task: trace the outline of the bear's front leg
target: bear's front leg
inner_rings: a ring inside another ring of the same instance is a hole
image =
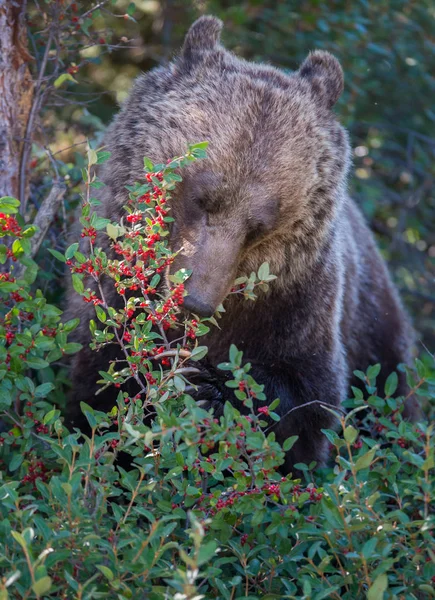
[[[333,415],[327,408],[338,408],[345,396],[344,361],[340,355],[323,356],[297,357],[288,362],[259,362],[247,359],[252,365],[250,373],[256,382],[263,385],[268,405],[279,397],[280,403],[276,411],[281,418],[279,423],[270,422],[278,441],[282,444],[287,438],[296,435],[298,439],[291,450],[287,453],[283,471],[299,474],[293,467],[297,463],[309,464],[314,461],[319,466],[324,466],[328,456],[328,441],[321,430],[335,427],[337,423]],[[213,408],[215,415],[219,417],[222,413],[225,401],[229,401],[244,413],[242,403],[235,398],[232,390],[225,385],[225,374],[204,364],[196,381],[197,389],[192,395],[205,408]],[[254,411],[265,404],[257,400],[254,404]]]
[[[322,430],[336,427],[339,423],[330,410],[339,408],[346,395],[346,381],[344,358],[341,353],[334,355],[316,355],[311,357],[295,358],[286,365],[275,365],[265,376],[265,392],[270,403],[276,397],[280,397],[280,404],[277,411],[281,419],[274,428],[277,440],[282,444],[288,437],[296,435],[298,439],[286,456],[285,467],[286,472],[294,471],[293,465],[300,463],[309,464],[314,461],[318,467],[324,466],[327,461],[329,453],[328,449],[329,443]]]
[[[193,375],[189,376],[190,385],[187,391],[201,408],[205,410],[213,410],[214,415],[219,418],[223,413],[223,409],[224,405],[227,400],[234,404],[235,397],[231,390],[225,386],[225,381],[230,378],[225,377],[225,372],[217,370],[206,360],[194,363],[194,367],[198,372]]]

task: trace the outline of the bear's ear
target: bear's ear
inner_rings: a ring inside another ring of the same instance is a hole
[[[340,64],[336,58],[328,52],[317,50],[309,54],[299,69],[298,74],[310,82],[312,88],[315,96],[330,109],[338,100],[343,90],[344,84],[344,78],[343,71]]]
[[[202,55],[207,52],[212,51],[218,47],[220,39],[220,35],[223,25],[221,20],[212,16],[202,16],[193,23],[188,32],[185,38],[182,51],[182,56],[189,62],[194,62],[201,59]]]

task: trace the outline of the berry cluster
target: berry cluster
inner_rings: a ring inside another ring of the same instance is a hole
[[[0,231],[5,235],[10,235],[19,238],[22,234],[22,229],[18,223],[16,217],[4,213],[0,213]]]
[[[147,320],[151,321],[154,324],[161,324],[164,330],[168,330],[173,323],[177,322],[177,308],[182,305],[184,300],[184,284],[180,283],[171,290],[170,294],[163,304],[162,304],[156,308],[155,313],[148,314]]]
[[[186,337],[192,340],[195,340],[196,338],[198,327],[198,323],[195,319],[191,319],[186,325]]]
[[[260,487],[256,487],[243,491],[233,491],[224,493],[217,501],[215,505],[208,510],[209,515],[213,516],[219,511],[233,506],[240,498],[248,496],[264,494],[271,496],[275,496],[285,498],[286,495],[281,492],[281,483],[286,483],[288,479],[282,478],[281,482],[267,482]],[[307,501],[314,503],[318,502],[323,498],[323,494],[317,487],[306,487],[296,484],[291,491],[291,497],[293,502],[299,498],[303,494],[308,493],[309,497]],[[207,498],[212,501],[212,496],[202,496],[199,501],[197,508],[200,510],[206,510],[202,504]],[[292,503],[291,505],[283,505],[287,508],[289,508],[293,511],[297,509]]]
[[[133,224],[141,221],[143,217],[142,213],[133,213],[129,215],[127,215],[126,220],[129,223]]]
[[[96,277],[97,278],[101,273],[103,269],[100,257],[97,257],[93,259],[89,259],[84,262],[80,264],[73,264],[72,260],[66,260],[66,265],[71,267],[71,273],[87,273]]]
[[[48,481],[49,472],[47,468],[44,463],[40,459],[35,461],[31,462],[28,468],[28,473],[22,478],[21,483],[23,484],[30,483],[36,490],[36,482],[38,479],[44,482]]]
[[[136,183],[129,190],[128,213],[117,227],[118,234],[110,244],[110,252],[106,253],[93,245],[97,235],[97,230],[105,226],[90,214],[91,207],[88,184],[83,203],[82,222],[84,226],[81,235],[90,239],[91,244],[87,258],[77,252],[65,262],[76,279],[72,281],[86,303],[103,306],[105,313],[97,312],[98,319],[105,324],[104,332],[95,333],[94,347],[98,348],[113,340],[122,347],[126,361],[122,371],[117,372],[118,364],[113,364],[112,371],[116,376],[113,385],[119,389],[128,378],[134,377],[142,387],[142,393],[146,394],[158,381],[152,373],[156,366],[170,367],[173,361],[171,357],[175,349],[175,336],[166,333],[180,325],[179,316],[185,293],[184,283],[179,279],[170,285],[161,283],[162,274],[167,271],[176,256],[168,249],[165,238],[168,234],[169,212],[167,188],[172,186],[165,179],[165,170],[145,173],[145,184]],[[194,319],[184,321],[184,335],[180,334],[176,341],[183,340],[180,349],[189,352],[198,334],[200,324]],[[107,287],[103,280],[112,279],[114,288],[125,304],[116,311],[111,307],[109,297],[105,297]],[[88,182],[95,180],[90,170],[92,163],[88,168]],[[79,291],[81,285],[76,276],[83,282],[83,291]],[[158,356],[166,350],[170,356]],[[158,388],[157,394],[162,395],[166,392]],[[87,280],[92,284],[86,287]],[[168,173],[173,168],[168,166]],[[150,324],[153,328],[150,335]]]
[[[99,298],[97,296],[95,292],[86,292],[83,298],[83,300],[87,303],[93,303],[94,305],[98,305],[103,303],[103,301]]]
[[[81,236],[83,238],[88,237],[90,240],[90,244],[94,244],[96,239],[97,233],[96,229],[93,227],[84,227],[82,231]]]

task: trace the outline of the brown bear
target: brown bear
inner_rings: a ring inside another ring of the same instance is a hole
[[[188,32],[180,55],[170,64],[139,76],[129,97],[106,134],[105,143],[112,155],[100,174],[107,187],[102,189],[100,214],[119,220],[127,197],[126,186],[143,177],[143,156],[160,163],[184,152],[188,143],[209,140],[208,157],[188,168],[171,199],[175,223],[170,237],[173,249],[182,249],[172,268],[191,268],[184,307],[196,314],[211,315],[227,295],[235,277],[255,271],[266,260],[277,279],[252,304],[234,295],[227,298],[221,325],[206,336],[211,368],[228,359],[229,346],[234,343],[252,365],[252,376],[263,385],[269,402],[280,397],[279,413],[284,417],[276,429],[278,441],[295,434],[300,439],[288,454],[285,467],[289,471],[294,463],[326,460],[326,440],[320,429],[331,427],[334,417],[315,400],[338,406],[347,395],[353,371],[381,362],[380,390],[386,377],[400,363],[409,362],[413,336],[409,321],[363,217],[346,190],[351,151],[347,134],[331,110],[343,90],[343,72],[337,60],[326,51],[312,51],[295,74],[285,74],[273,67],[247,62],[226,51],[219,43],[222,22],[208,15],[197,20]],[[71,298],[67,317],[82,316],[78,337],[85,347],[75,358],[72,373],[73,389],[69,413],[76,416],[80,399],[110,409],[108,395],[93,397],[99,370],[108,368],[109,352],[97,353],[90,351],[88,322],[94,311],[85,316],[82,302]],[[199,389],[198,399],[208,399],[218,413],[223,401],[235,399],[214,373]],[[407,403],[407,416],[416,416],[417,406]],[[406,394],[405,382],[401,377],[398,394]]]

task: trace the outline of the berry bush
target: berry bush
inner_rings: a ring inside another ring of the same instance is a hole
[[[227,403],[220,418],[192,399],[193,378],[208,350],[199,340],[220,318],[201,319],[181,313],[188,271],[164,276],[174,257],[166,242],[171,222],[170,195],[185,166],[205,155],[205,143],[190,146],[186,154],[160,166],[144,158],[144,178],[128,187],[128,200],[121,223],[111,222],[98,214],[98,199],[91,195],[104,184],[95,176],[95,167],[109,157],[106,151],[89,148],[81,215],[82,239],[60,252],[51,252],[71,270],[73,289],[95,313],[89,324],[94,350],[116,343],[122,356],[99,373],[101,388],[118,388],[116,406],[103,413],[82,402],[82,410],[88,424],[86,431],[66,428],[58,403],[66,382],[64,356],[77,352],[81,346],[66,339],[79,320],[60,322],[60,310],[46,302],[42,291],[33,291],[38,266],[27,256],[33,230],[18,214],[18,202],[10,197],[0,199],[0,234],[7,242],[0,246],[0,260],[7,269],[0,277],[0,411],[2,415],[0,503],[0,598],[46,598],[79,599],[110,598],[185,599],[216,598],[311,599],[417,599],[435,597],[435,478],[433,417],[435,378],[434,358],[427,354],[407,373],[411,392],[421,397],[427,408],[428,420],[414,425],[402,420],[403,398],[395,398],[397,375],[393,373],[382,390],[375,385],[380,365],[370,367],[341,412],[336,412],[338,431],[324,430],[332,448],[330,466],[315,471],[315,465],[299,465],[300,479],[280,474],[284,454],[296,440],[290,437],[281,448],[273,432],[278,400],[255,409],[252,400],[266,401],[262,386],[252,379],[241,352],[232,345],[227,362],[219,366],[228,373],[227,385],[234,390],[234,405]],[[273,277],[265,263],[257,272],[236,280],[232,291],[253,302],[257,293],[264,293]],[[129,457],[129,469],[124,469],[118,459],[120,452]]]

